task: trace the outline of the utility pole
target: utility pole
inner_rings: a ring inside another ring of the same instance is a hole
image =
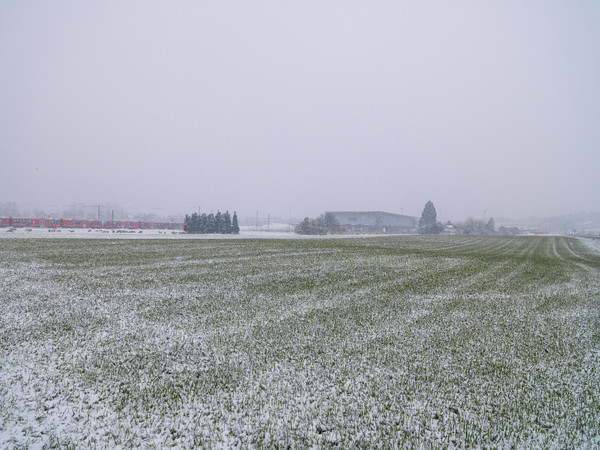
[[[258,229],[259,218],[259,214],[257,210],[256,215],[256,229]]]
[[[98,213],[97,217],[98,215],[97,219],[99,222],[100,218],[100,205],[98,205]]]

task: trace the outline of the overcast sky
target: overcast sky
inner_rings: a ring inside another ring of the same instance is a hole
[[[13,201],[27,205],[116,202],[125,207],[170,207],[237,210],[240,215],[314,216],[326,210],[380,210],[419,216],[427,199],[433,201],[442,220],[487,217],[541,215],[600,210],[600,3],[596,1],[309,1],[20,1],[0,0],[0,202]]]

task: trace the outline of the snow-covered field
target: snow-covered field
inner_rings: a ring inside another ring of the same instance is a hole
[[[110,239],[82,239],[86,234],[66,232],[77,239],[25,239],[43,231],[20,232],[0,242],[0,448],[56,446],[93,447],[287,447],[478,447],[597,448],[600,444],[600,254],[577,239],[557,236],[507,237],[416,236],[321,239],[228,239],[163,234],[149,239],[121,239],[127,235],[110,234]]]
[[[589,237],[585,238],[580,238],[581,242],[582,242],[591,249],[600,254],[600,238],[592,238]]]
[[[125,230],[75,229],[24,228],[0,228],[0,238],[19,239],[37,239],[41,238],[62,239],[167,239],[188,239],[192,240],[205,239],[243,239],[250,238],[255,239],[259,238],[266,239],[329,239],[353,237],[374,237],[382,235],[374,234],[316,236],[295,234],[293,231],[282,228],[260,228],[242,227],[239,234],[189,234],[176,230]]]
[[[203,235],[189,235],[178,230],[124,230],[78,229],[23,228],[5,228],[0,230],[0,238],[42,238],[63,239],[67,238],[72,239],[178,239],[225,239],[250,237],[254,238],[259,237],[268,238],[289,237],[295,234],[281,230],[261,230],[243,229],[239,235],[221,235],[217,234]]]

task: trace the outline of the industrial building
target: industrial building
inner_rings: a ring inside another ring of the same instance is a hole
[[[338,222],[346,230],[350,232],[363,233],[377,233],[396,234],[411,233],[416,231],[418,224],[418,218],[414,217],[378,211],[365,211],[361,212],[349,211],[331,211]]]

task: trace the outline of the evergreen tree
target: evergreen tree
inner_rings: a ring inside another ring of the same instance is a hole
[[[204,234],[208,233],[207,232],[207,224],[208,220],[207,215],[208,214],[204,213],[200,216],[198,223],[198,229],[197,233]]]
[[[197,233],[198,220],[198,216],[197,213],[193,213],[190,219],[190,233]]]
[[[216,224],[215,217],[213,213],[209,213],[207,217],[206,233],[211,234],[216,233]]]
[[[434,206],[432,202],[428,201],[425,205],[423,210],[422,215],[419,221],[419,233],[424,234],[437,234],[441,232],[443,228],[443,225],[437,223],[437,214]]]
[[[189,233],[198,233],[203,234],[216,233],[229,234],[233,233],[238,234],[240,230],[237,215],[234,211],[233,220],[228,210],[222,214],[219,209],[215,215],[212,213],[208,214],[204,213],[203,214],[193,213],[191,216],[186,214],[184,222],[184,232]]]
[[[232,232],[232,228],[231,217],[227,209],[226,211],[223,215],[224,231],[224,233],[229,234],[233,233]]]
[[[237,234],[239,234],[240,230],[238,222],[238,220],[236,212],[234,210],[234,213],[232,221],[232,233]]]
[[[219,233],[220,234],[224,233],[224,224],[223,217],[222,213],[218,210],[216,215],[215,216],[215,233]]]

